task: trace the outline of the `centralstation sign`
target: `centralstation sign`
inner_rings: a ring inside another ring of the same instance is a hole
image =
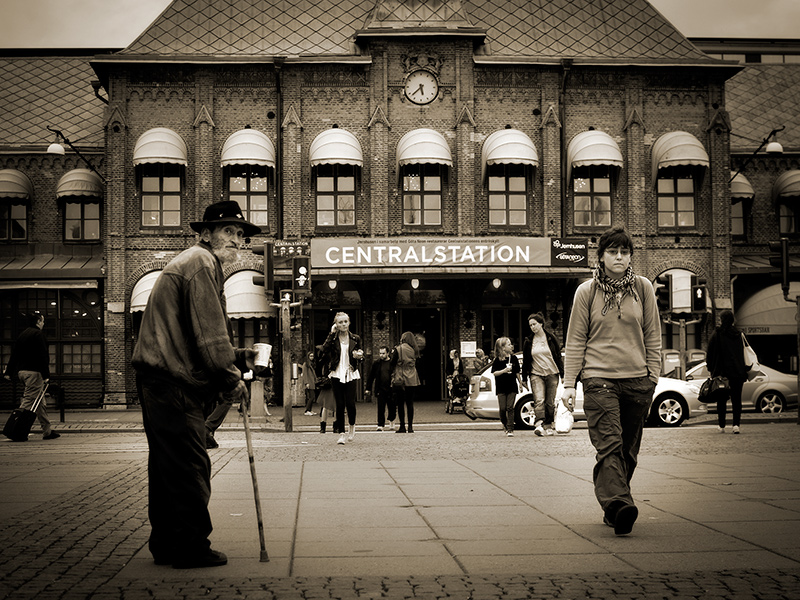
[[[483,267],[488,269],[499,267],[588,267],[588,240],[580,238],[566,238],[498,236],[474,238],[444,237],[428,237],[368,238],[312,238],[311,243],[311,269],[360,269],[372,267],[388,269],[395,268],[414,268],[422,270],[461,267]]]

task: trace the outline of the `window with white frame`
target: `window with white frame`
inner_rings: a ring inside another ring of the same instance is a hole
[[[605,165],[592,165],[573,168],[573,183],[574,223],[576,227],[601,227],[606,228],[611,226],[612,190],[612,168]]]
[[[666,229],[694,228],[696,224],[696,191],[697,183],[695,173],[690,169],[678,167],[659,169],[656,187],[657,201],[657,222],[659,228]]]
[[[142,227],[147,228],[155,227],[168,228],[179,228],[181,224],[181,204],[183,176],[183,167],[175,164],[147,164],[139,165],[141,197]]]
[[[346,164],[322,164],[315,167],[316,202],[317,227],[346,228],[351,228],[355,226],[355,204],[357,180],[356,175],[357,166]]]
[[[268,227],[268,197],[269,189],[267,173],[267,167],[258,165],[233,165],[225,167],[227,182],[228,199],[237,201],[246,220],[264,229]]]
[[[28,207],[27,202],[14,198],[0,198],[0,241],[5,241],[10,242],[27,240],[28,224],[27,225]]]
[[[445,166],[438,164],[410,164],[402,167],[403,193],[403,224],[407,226],[442,226],[442,208],[444,173]]]
[[[71,242],[94,241],[100,240],[101,232],[101,215],[100,204],[97,198],[88,198],[70,197],[64,204],[64,239]]]
[[[488,166],[487,180],[489,208],[489,226],[506,226],[510,227],[527,225],[528,199],[528,179],[525,166],[520,164],[496,164]]]

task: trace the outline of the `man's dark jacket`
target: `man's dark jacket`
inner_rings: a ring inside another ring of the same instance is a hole
[[[48,344],[44,335],[39,327],[33,326],[25,329],[20,335],[15,344],[5,372],[10,377],[16,377],[20,370],[40,372],[44,380],[50,378]]]

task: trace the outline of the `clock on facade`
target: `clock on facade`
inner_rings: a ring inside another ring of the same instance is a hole
[[[422,105],[430,103],[437,97],[439,89],[439,84],[435,75],[427,70],[421,69],[412,72],[407,76],[404,89],[405,95],[410,101],[416,104]]]

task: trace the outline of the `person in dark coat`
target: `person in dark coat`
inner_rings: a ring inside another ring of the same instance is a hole
[[[717,408],[719,432],[724,434],[726,423],[726,409],[728,400],[730,400],[732,408],[733,434],[740,434],[740,421],[742,406],[742,393],[743,385],[747,378],[748,369],[744,361],[744,344],[741,330],[736,327],[733,313],[729,310],[723,310],[720,315],[720,324],[712,334],[709,340],[707,351],[707,366],[712,377],[723,376],[727,378],[729,383],[729,390],[717,390],[711,400],[716,400]]]
[[[235,349],[232,344],[225,302],[223,264],[235,261],[245,237],[260,234],[260,228],[244,219],[237,201],[224,201],[209,205],[202,221],[189,224],[201,236],[198,243],[180,253],[166,266],[153,287],[143,318],[132,360],[136,373],[144,426],[149,448],[148,468],[150,536],[149,548],[156,564],[171,564],[176,568],[212,567],[227,564],[227,555],[211,548],[209,538],[212,528],[208,505],[210,499],[211,464],[206,448],[206,404],[210,399],[231,404],[248,402],[247,388],[235,361],[243,359],[252,370],[255,351],[251,349]]]
[[[396,408],[393,397],[391,385],[391,368],[389,350],[388,346],[382,345],[379,349],[379,359],[373,362],[367,380],[365,393],[368,395],[372,393],[373,387],[377,402],[377,430],[381,432],[386,425],[386,410],[388,406],[389,430],[393,430],[396,417]]]
[[[14,376],[18,377],[24,387],[21,403],[21,409],[30,410],[44,388],[50,377],[49,364],[49,352],[47,340],[42,330],[44,325],[44,315],[37,313],[32,313],[29,317],[28,326],[20,335],[15,344],[4,375],[8,381]],[[48,440],[59,438],[60,434],[54,431],[49,420],[45,401],[43,398],[36,410],[37,418],[42,428],[43,439]]]

